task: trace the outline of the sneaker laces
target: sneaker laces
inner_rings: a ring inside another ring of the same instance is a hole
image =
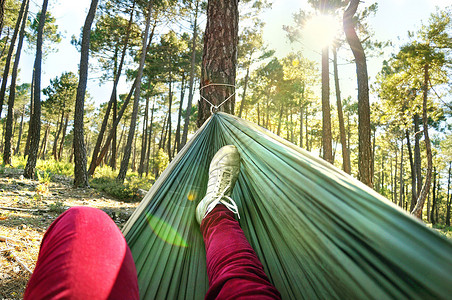
[[[231,211],[235,214],[237,215],[238,219],[240,219],[240,216],[238,211],[238,207],[234,200],[230,197],[226,195],[225,194],[231,186],[230,178],[232,177],[232,173],[231,170],[225,170],[221,173],[221,177],[225,175],[229,176],[229,179],[227,179],[229,182],[219,195],[209,204],[203,217],[203,218],[214,209],[214,207],[220,203],[222,204]],[[217,179],[217,185],[221,183],[224,183],[226,181],[221,178]],[[221,190],[219,186],[218,189],[216,187],[216,190]]]

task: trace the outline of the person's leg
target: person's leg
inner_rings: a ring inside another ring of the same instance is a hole
[[[215,207],[202,221],[201,228],[203,235],[206,249],[207,269],[210,287],[205,299],[280,299],[280,295],[274,286],[270,283],[256,254],[248,242],[233,213],[224,206],[220,204]]]
[[[31,277],[24,295],[24,299],[59,299],[63,298],[76,299],[139,299],[136,270],[131,253],[121,232],[109,216],[100,210],[87,207],[78,207],[69,209],[55,220],[44,235],[35,270]]]
[[[229,145],[220,149],[212,159],[209,169],[209,177],[206,194],[196,208],[196,218],[201,227],[206,248],[207,270],[210,286],[205,299],[280,299],[280,295],[274,286],[270,283],[256,254],[250,245],[238,223],[234,218],[234,214],[238,214],[238,208],[235,202],[230,197],[240,171],[240,154],[235,146]]]

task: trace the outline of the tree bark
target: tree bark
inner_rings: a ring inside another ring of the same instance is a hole
[[[185,94],[185,73],[182,74],[181,88],[180,101],[178,113],[178,119],[175,136],[175,141],[173,149],[173,158],[175,155],[175,151],[179,152],[181,148],[181,131],[180,133],[181,127],[182,109],[182,105]]]
[[[20,145],[22,136],[23,128],[24,119],[25,109],[25,104],[22,110],[21,119],[18,136],[18,138],[16,146],[14,153],[14,155],[18,155],[20,152]]]
[[[24,177],[29,178],[34,178],[35,169],[38,156],[39,145],[41,125],[41,100],[40,96],[41,92],[41,75],[42,55],[43,33],[48,3],[48,0],[43,0],[37,35],[36,56],[34,65],[33,104],[33,114],[30,121],[30,128],[29,135],[31,135],[28,159],[24,171]]]
[[[70,116],[66,115],[65,122],[63,127],[62,138],[61,136],[60,146],[58,151],[57,160],[60,161],[61,159],[62,154],[63,150],[64,142],[66,135],[67,128],[69,119],[69,117]]]
[[[28,9],[29,4],[29,0],[23,0],[18,16],[15,26],[9,49],[7,55],[3,72],[3,76],[0,89],[0,119],[1,117],[2,109],[6,92],[7,78],[8,80],[9,74],[10,66],[14,50],[17,37],[19,33],[19,29],[21,26],[22,20],[26,21],[25,10]]]
[[[403,141],[403,137],[401,140],[401,151],[400,166],[399,183],[400,187],[399,198],[399,206],[402,207],[403,207],[403,192],[404,188],[403,175],[403,160],[404,156]]]
[[[144,171],[144,165],[146,156],[147,144],[147,139],[148,141],[147,134],[148,121],[149,101],[149,94],[146,98],[145,109],[145,111],[143,123],[142,139],[141,148],[140,161],[138,169],[138,173],[141,178]]]
[[[334,75],[336,95],[337,106],[339,123],[340,137],[341,144],[342,146],[343,168],[344,171],[349,174],[351,173],[350,166],[350,159],[347,146],[346,138],[345,125],[342,106],[342,102],[340,94],[339,78],[338,74],[337,59],[337,48],[333,46],[333,59]]]
[[[425,63],[424,70],[423,97],[423,117],[422,115],[423,123],[423,128],[425,145],[426,149],[427,159],[427,170],[424,183],[418,197],[416,206],[411,213],[422,220],[422,211],[424,204],[426,198],[429,192],[430,188],[432,172],[433,165],[432,156],[431,144],[428,131],[427,101],[428,95],[429,71],[429,65]]]
[[[238,117],[241,118],[242,116],[243,109],[245,105],[245,100],[247,88],[249,77],[250,70],[251,58],[252,55],[250,55],[250,58],[248,62],[247,63],[247,69],[245,78],[244,82],[244,86],[243,90],[242,99],[240,106],[239,113]]]
[[[172,75],[170,70],[169,92],[169,97],[168,116],[168,136],[167,151],[169,159],[170,162],[172,160],[171,145],[171,133],[172,135],[171,128],[171,120],[172,100],[173,96],[172,87]]]
[[[197,42],[196,44],[197,36],[197,21],[198,15],[199,1],[197,0],[195,6],[195,11],[194,26],[192,40],[191,62],[190,67],[189,91],[187,107],[184,122],[184,126],[181,143],[181,148],[184,147],[187,141],[189,121],[192,107],[194,82],[195,73],[196,55],[196,50]]]
[[[226,84],[235,86],[237,58],[238,30],[238,21],[239,17],[238,4],[238,0],[227,0],[221,1],[209,0],[207,7],[207,21],[204,39],[204,47],[201,72],[201,87],[205,87],[209,84]],[[234,94],[234,88],[230,86],[210,86],[201,90],[201,96],[210,101],[213,105],[218,106],[230,96]],[[198,120],[197,124],[199,128],[210,116],[211,112],[210,105],[201,97],[198,106]],[[219,108],[219,110],[232,114],[234,113],[235,97],[233,96]]]
[[[330,90],[329,85],[329,56],[328,54],[329,50],[328,46],[322,49],[322,73],[321,77],[322,85],[322,90],[321,94],[322,100],[322,139],[323,159],[333,164],[332,151],[332,142],[331,123],[331,119],[329,97]]]
[[[146,25],[143,39],[141,56],[140,59],[140,63],[136,80],[137,81],[135,91],[133,107],[132,115],[126,147],[117,178],[118,182],[124,182],[125,177],[127,172],[129,162],[132,143],[134,138],[138,109],[140,99],[141,87],[141,79],[144,65],[145,61],[148,37],[149,33],[151,14],[152,4],[153,6],[153,0],[148,2],[147,10]]]
[[[13,131],[12,127],[14,112],[14,106],[16,90],[16,84],[18,69],[23,41],[25,33],[25,29],[27,18],[29,6],[29,1],[25,0],[26,6],[21,17],[22,19],[22,23],[20,29],[19,38],[15,56],[15,60],[13,65],[11,83],[10,88],[10,92],[8,100],[8,108],[6,124],[5,138],[3,160],[3,164],[11,164],[11,152]],[[1,107],[0,112],[1,114]]]
[[[74,137],[73,141],[74,155],[74,187],[85,187],[89,186],[87,170],[87,165],[86,150],[83,137],[84,137],[84,124],[83,120],[84,114],[84,106],[87,80],[88,78],[88,69],[89,51],[91,27],[95,14],[97,8],[98,0],[92,0],[89,11],[87,15],[83,29],[79,76],[79,82],[77,90],[74,117]]]
[[[423,184],[421,168],[422,160],[421,162],[420,145],[420,135],[423,131],[420,131],[419,123],[420,123],[419,115],[416,113],[414,116],[414,126],[415,136],[414,157],[414,163],[416,171],[416,182],[417,180],[416,187],[417,192],[416,197],[416,202],[419,195]]]
[[[359,152],[358,156],[359,174],[359,179],[364,183],[370,187],[373,185],[371,140],[370,115],[369,93],[368,82],[368,76],[366,60],[364,50],[354,28],[353,17],[357,10],[359,4],[359,0],[351,0],[349,6],[344,13],[343,20],[343,25],[346,38],[355,58],[356,69],[358,85],[358,112]]]
[[[56,161],[57,159],[58,161],[58,144],[59,136],[61,132],[63,126],[64,118],[64,107],[61,111],[61,117],[58,121],[56,127],[57,125],[57,131],[55,137],[53,146],[52,151],[52,155]]]
[[[433,187],[432,204],[430,214],[430,223],[431,221],[432,225],[435,225],[437,220],[436,221],[435,214],[437,203],[437,195],[436,191],[437,183],[436,179],[437,175],[436,168],[435,166],[433,173]]]
[[[446,222],[445,222],[448,227],[451,225],[451,199],[450,192],[451,176],[451,172],[452,162],[449,162],[448,178],[447,197],[446,201],[447,205],[446,210]]]
[[[151,150],[151,141],[153,141],[152,137],[153,131],[153,123],[155,104],[155,99],[153,102],[151,113],[151,118],[150,123],[148,129],[149,133],[148,134],[148,143],[147,148],[146,163],[145,168],[146,176],[148,176],[149,172],[149,158]]]

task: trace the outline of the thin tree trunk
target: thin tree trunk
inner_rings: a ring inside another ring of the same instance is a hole
[[[95,14],[97,8],[98,0],[92,0],[89,11],[87,15],[83,29],[83,33],[81,47],[81,52],[79,76],[79,84],[77,89],[74,118],[74,137],[73,141],[74,155],[74,187],[85,187],[89,186],[87,170],[87,165],[86,150],[83,137],[84,137],[84,124],[83,120],[84,114],[84,107],[86,87],[88,76],[88,69],[89,51],[91,27]]]
[[[180,101],[178,115],[178,119],[175,136],[175,142],[173,150],[173,158],[175,155],[175,151],[179,152],[181,148],[181,131],[180,133],[181,127],[182,107],[182,105],[185,93],[185,72],[182,76],[181,88]]]
[[[23,0],[18,16],[15,26],[13,34],[10,45],[6,59],[5,64],[3,71],[3,76],[0,89],[0,116],[1,118],[2,109],[4,102],[6,92],[7,80],[9,75],[9,71],[13,53],[14,51],[16,40],[22,23],[22,19],[26,21],[25,9],[28,11],[29,0]]]
[[[30,122],[30,130],[29,134],[31,135],[29,153],[26,165],[24,171],[24,177],[29,178],[34,178],[35,169],[38,155],[41,125],[41,100],[40,96],[41,92],[41,73],[42,55],[43,33],[48,3],[48,0],[43,0],[37,35],[36,56],[34,66],[34,86],[33,91],[34,95],[33,100],[34,104],[33,111],[33,115]]]
[[[412,197],[411,198],[410,210],[411,212],[414,208],[416,203],[417,196],[416,185],[416,169],[414,165],[413,154],[412,155],[411,143],[409,135],[409,131],[410,130],[406,129],[405,133],[407,141],[407,145],[409,157],[411,174],[411,193]]]
[[[171,133],[172,135],[171,128],[171,120],[172,100],[173,96],[172,89],[172,76],[170,71],[169,91],[169,99],[168,118],[168,138],[167,151],[169,159],[170,162],[172,160],[171,145]]]
[[[47,150],[48,140],[49,133],[50,129],[50,124],[48,123],[46,127],[44,138],[42,142],[41,153],[40,157],[41,157],[42,160],[45,160],[45,155]]]
[[[355,14],[360,1],[358,0],[351,0],[349,6],[344,13],[343,22],[344,31],[348,42],[355,58],[356,69],[358,85],[358,113],[359,151],[358,157],[359,173],[359,178],[362,182],[371,187],[373,178],[372,169],[371,137],[370,118],[369,90],[368,85],[368,76],[366,59],[363,47],[355,31],[353,17]]]
[[[437,195],[436,191],[437,183],[436,179],[437,175],[436,168],[435,166],[433,173],[433,189],[432,202],[430,214],[430,220],[429,220],[434,226],[437,222],[437,220],[435,218],[435,214],[437,203]]]
[[[209,84],[226,84],[235,86],[237,58],[238,30],[239,11],[238,10],[238,0],[227,0],[221,1],[209,0],[207,6],[207,21],[204,39],[204,47],[201,71],[201,86],[203,87]],[[234,93],[234,88],[230,86],[212,86],[202,89],[198,107],[198,120],[197,124],[199,128],[210,116],[211,112],[210,105],[203,98],[207,99],[215,106],[219,105]],[[220,107],[219,110],[234,114],[235,97],[233,95],[229,100]]]
[[[153,3],[153,0],[148,2],[147,10],[146,25],[143,39],[142,48],[139,67],[136,81],[137,81],[135,92],[134,99],[132,114],[128,137],[125,150],[123,159],[121,163],[120,170],[116,180],[123,183],[126,176],[130,157],[130,152],[135,133],[136,122],[137,118],[139,102],[140,100],[141,84],[141,80],[146,54],[147,44],[149,32],[151,15],[151,11]]]
[[[344,171],[349,174],[351,173],[350,166],[350,159],[347,147],[346,139],[345,124],[343,115],[342,102],[340,94],[339,78],[338,74],[337,59],[337,48],[333,46],[333,62],[334,74],[335,86],[337,106],[339,123],[340,139],[342,147],[343,167]]]
[[[116,170],[117,152],[117,127],[111,130],[113,130],[113,135],[111,144],[111,148],[110,167],[114,170]],[[116,89],[113,98],[113,113],[112,122],[115,123],[117,116],[117,105],[118,107]]]
[[[415,208],[413,209],[412,214],[421,219],[422,219],[422,211],[425,200],[429,192],[430,188],[432,172],[433,165],[432,156],[431,144],[428,131],[427,101],[428,95],[429,69],[429,65],[427,63],[424,67],[424,72],[423,95],[423,128],[425,145],[426,149],[427,159],[427,170],[424,184],[420,193],[419,194]]]
[[[398,147],[396,142],[396,148],[397,146],[395,157],[394,175],[393,195],[393,201],[396,205],[397,203],[397,176],[398,152]]]
[[[148,134],[148,143],[147,147],[146,164],[146,176],[148,176],[149,172],[149,159],[151,148],[151,141],[155,141],[152,139],[153,129],[153,123],[155,104],[155,99],[153,102],[151,114],[151,120],[148,129],[149,133]]]
[[[3,163],[6,164],[11,164],[11,154],[12,138],[13,134],[12,125],[14,113],[14,104],[15,100],[16,84],[18,69],[23,41],[25,33],[25,29],[27,18],[29,6],[29,1],[25,0],[26,6],[22,16],[20,16],[22,19],[22,23],[20,29],[19,38],[15,56],[15,60],[13,66],[11,83],[10,88],[10,92],[8,100],[8,110],[6,123],[5,142],[4,146]],[[1,107],[0,109],[0,115],[1,113]],[[3,103],[3,100],[0,101]]]
[[[301,99],[299,104],[300,110],[300,130],[299,145],[301,149],[303,146],[303,127],[304,113],[303,115],[304,103],[302,106],[302,101]],[[304,97],[304,88],[302,94],[302,100]]]
[[[23,128],[24,119],[25,109],[25,104],[22,110],[21,119],[18,136],[18,138],[16,146],[14,153],[14,155],[16,155],[20,154],[20,145],[22,136]]]
[[[241,118],[242,116],[242,112],[245,105],[245,100],[247,88],[249,77],[250,70],[251,58],[252,54],[250,54],[250,58],[247,64],[247,69],[245,78],[244,83],[242,98],[241,105],[240,103],[240,108],[238,117]]]
[[[59,158],[56,160],[60,161],[61,159],[64,143],[64,142],[66,135],[67,128],[69,119],[69,117],[70,116],[66,115],[65,122],[63,128],[62,136],[61,138],[60,145],[57,158]]]
[[[419,197],[423,183],[422,176],[421,168],[422,160],[421,162],[420,145],[420,135],[422,132],[419,126],[420,122],[419,115],[416,113],[414,116],[414,126],[415,136],[414,157],[414,161],[416,172],[416,182],[417,180],[416,187],[417,193],[416,200],[417,202],[417,197]]]
[[[446,222],[445,222],[448,227],[451,225],[451,201],[450,190],[451,178],[451,174],[452,162],[449,162],[448,178],[447,193],[447,197],[446,201],[447,205],[446,212]]]
[[[141,148],[140,161],[138,169],[138,173],[141,178],[144,171],[144,165],[146,156],[147,144],[148,139],[147,136],[148,119],[149,103],[149,95],[147,95],[146,100],[145,107],[145,111],[143,123],[142,138]]]
[[[184,122],[184,127],[183,131],[181,144],[181,148],[184,147],[187,141],[189,121],[192,107],[193,95],[194,80],[195,74],[196,52],[197,28],[197,20],[198,16],[199,0],[196,0],[195,9],[194,27],[193,32],[192,40],[191,61],[190,68],[189,91],[188,100],[186,112]]]
[[[400,157],[401,155],[400,162],[399,182],[400,186],[399,202],[399,206],[402,207],[403,207],[403,192],[404,188],[403,177],[403,160],[404,156],[403,141],[404,140],[402,136],[401,141],[401,152]]]

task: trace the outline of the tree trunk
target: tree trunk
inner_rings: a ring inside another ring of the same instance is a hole
[[[250,54],[250,58],[247,64],[247,69],[245,78],[244,82],[244,86],[243,90],[242,99],[240,106],[239,114],[238,117],[241,118],[242,116],[242,112],[245,105],[245,100],[247,88],[249,77],[251,60],[251,56]]]
[[[149,94],[146,98],[145,109],[145,111],[143,123],[142,140],[141,147],[140,161],[138,169],[138,173],[141,178],[144,171],[144,165],[146,156],[147,144],[148,139],[147,136],[148,119],[149,103]]]
[[[420,135],[422,132],[419,126],[420,122],[419,115],[416,113],[414,116],[414,126],[415,136],[414,157],[414,161],[416,172],[416,182],[417,180],[416,187],[417,193],[416,200],[417,202],[417,197],[419,197],[421,189],[423,184],[421,168],[422,160],[421,162],[420,145]]]
[[[122,160],[119,173],[116,179],[120,182],[124,182],[125,177],[127,172],[129,162],[132,143],[134,138],[139,103],[141,90],[141,79],[144,65],[145,61],[148,37],[149,33],[151,14],[152,4],[153,6],[153,0],[148,2],[147,10],[146,25],[143,40],[142,47],[142,51],[140,57],[140,64],[138,70],[136,81],[136,85],[134,99],[133,108],[129,132],[123,159]]]
[[[398,154],[398,147],[396,150],[395,158],[394,175],[393,180],[394,178],[393,193],[393,201],[396,205],[397,203],[397,172]],[[397,143],[396,146],[397,148]]]
[[[173,158],[175,155],[175,151],[179,152],[181,148],[181,131],[180,133],[181,127],[182,107],[182,105],[185,93],[185,72],[182,76],[181,88],[180,101],[178,115],[178,119],[175,136],[175,141],[173,151]]]
[[[432,204],[430,214],[430,223],[431,221],[432,225],[435,225],[437,221],[435,218],[435,214],[437,203],[437,195],[436,191],[437,183],[436,179],[437,175],[436,168],[435,166],[433,173],[433,187]]]
[[[67,128],[69,119],[69,117],[70,116],[66,115],[65,122],[63,128],[62,136],[61,138],[60,145],[57,157],[57,160],[60,161],[61,159],[64,143],[64,142],[66,135]]]
[[[16,146],[14,153],[14,155],[16,155],[20,154],[20,146],[23,129],[23,126],[25,110],[25,104],[22,110],[21,119],[21,120],[19,129],[18,138]]]
[[[427,101],[428,95],[429,71],[429,66],[427,63],[424,67],[424,72],[423,95],[423,128],[425,145],[426,149],[427,159],[427,170],[424,184],[420,193],[419,194],[416,205],[412,212],[412,214],[421,219],[422,219],[422,211],[425,200],[429,192],[431,182],[432,170],[432,166],[433,164],[432,159],[432,155],[431,144],[428,131]]]
[[[364,183],[370,187],[372,187],[372,181],[373,177],[372,170],[371,136],[370,119],[370,109],[369,98],[368,77],[366,59],[363,47],[355,31],[353,17],[356,13],[359,2],[359,0],[351,0],[349,6],[344,13],[343,22],[344,31],[348,42],[355,58],[356,69],[358,85],[358,112],[359,152],[358,156],[359,174],[359,179]]]
[[[238,8],[238,0],[227,0],[221,1],[209,0],[207,7],[207,21],[204,39],[204,47],[201,71],[201,86],[204,87],[210,84],[227,84],[233,86],[212,86],[202,89],[198,107],[198,120],[197,124],[199,128],[210,116],[211,112],[210,105],[202,98],[206,99],[216,106],[219,105],[234,93],[235,80],[236,76],[239,13]],[[217,109],[232,114],[234,113],[235,98],[233,95],[228,101]]]
[[[403,192],[404,188],[403,175],[403,160],[404,156],[403,141],[403,137],[401,140],[401,152],[400,157],[401,155],[400,162],[399,182],[400,186],[399,201],[399,206],[402,207],[403,207]]]
[[[6,0],[0,0],[0,36],[1,38],[1,34],[3,30],[4,20],[4,7]]]
[[[169,159],[170,162],[172,160],[171,145],[171,133],[172,135],[171,128],[171,120],[172,100],[173,96],[172,89],[172,76],[170,71],[169,91],[169,97],[168,116],[168,138],[167,151]]]
[[[407,145],[409,157],[411,174],[411,195],[412,193],[410,208],[410,212],[414,209],[416,202],[417,197],[416,184],[416,169],[414,165],[413,154],[412,155],[411,143],[409,135],[409,131],[410,130],[406,129],[405,133],[407,141]]]
[[[114,170],[116,170],[117,152],[117,128],[112,128],[113,135],[111,144],[111,148],[110,167]],[[117,105],[118,107],[116,90],[113,92],[115,93],[113,97],[113,113],[112,122],[115,123],[117,116]]]
[[[349,174],[351,173],[350,166],[350,159],[347,147],[346,139],[345,124],[343,115],[342,102],[340,94],[339,78],[338,74],[337,59],[337,48],[333,46],[333,59],[334,75],[336,95],[338,115],[339,122],[340,138],[341,143],[342,147],[343,167],[344,171]]]
[[[300,110],[300,128],[299,145],[301,149],[303,146],[303,127],[304,113],[303,115],[304,103],[302,106],[302,102],[301,100],[299,104]],[[304,90],[303,88],[302,98],[304,101]]]
[[[95,161],[95,162],[90,164],[90,167],[88,171],[88,175],[91,176],[93,175],[96,168],[101,162],[107,153],[111,142],[113,138],[114,132],[116,129],[131,99],[133,93],[136,87],[137,82],[136,78],[127,96],[115,121],[112,125],[112,128],[111,128],[108,136],[102,149],[101,150],[99,155]],[[121,137],[119,143],[120,144],[121,142]]]
[[[87,165],[86,150],[83,137],[84,137],[84,124],[83,120],[84,114],[84,106],[86,87],[88,75],[88,69],[89,51],[91,27],[95,14],[97,8],[98,0],[92,0],[89,11],[87,15],[83,29],[83,33],[81,47],[81,52],[79,76],[79,82],[77,90],[74,117],[74,137],[73,141],[74,157],[74,187],[85,187],[89,186],[87,170],[86,169]]]
[[[181,144],[181,148],[184,147],[187,141],[189,123],[192,106],[193,94],[194,80],[195,74],[196,52],[197,28],[197,20],[198,16],[199,0],[196,0],[195,9],[194,27],[193,32],[192,40],[191,61],[190,68],[189,91],[188,100],[186,112],[184,122],[184,127],[183,131]]]
[[[446,212],[446,222],[445,222],[448,227],[451,225],[451,199],[450,192],[451,176],[451,172],[452,162],[449,162],[448,178],[447,197],[446,201],[447,205]]]
[[[3,159],[3,164],[11,164],[11,152],[12,140],[13,132],[12,127],[14,112],[14,104],[15,100],[16,84],[18,69],[23,41],[25,33],[25,29],[27,18],[29,6],[29,1],[25,0],[26,6],[22,16],[22,22],[20,30],[19,37],[18,45],[16,50],[15,59],[13,66],[11,83],[10,88],[10,92],[8,100],[8,110],[6,124],[5,139]],[[3,100],[0,101],[3,103]],[[1,114],[1,107],[0,112]]]
[[[36,56],[34,66],[34,73],[33,104],[34,102],[33,110],[33,114],[30,121],[30,128],[29,135],[31,135],[29,153],[26,165],[24,171],[24,177],[29,178],[34,178],[35,169],[38,155],[41,125],[41,100],[40,96],[41,92],[41,74],[42,54],[43,32],[48,3],[48,0],[43,0],[37,35]]]
[[[146,176],[148,176],[149,172],[149,158],[151,151],[151,141],[155,141],[152,139],[153,129],[153,120],[154,116],[155,100],[153,102],[151,113],[151,118],[150,123],[148,127],[148,141],[146,158],[145,162],[146,162],[145,168]]]
[[[52,155],[56,161],[57,159],[58,161],[58,144],[59,136],[61,132],[64,120],[64,109],[62,109],[61,112],[61,117],[57,122],[57,126],[56,124],[57,130],[52,149]]]
[[[40,156],[42,160],[45,160],[45,154],[47,150],[48,138],[50,129],[50,125],[48,122],[47,124],[43,141],[42,142],[40,154],[39,156]]]
[[[10,66],[15,45],[17,37],[19,33],[19,29],[24,19],[26,24],[26,15],[25,10],[29,11],[28,10],[29,4],[29,0],[23,0],[21,6],[15,26],[13,34],[8,52],[6,59],[5,64],[3,71],[3,76],[0,89],[0,119],[1,117],[2,109],[6,92],[7,78],[8,80]],[[18,63],[18,59],[16,58],[16,59]]]

